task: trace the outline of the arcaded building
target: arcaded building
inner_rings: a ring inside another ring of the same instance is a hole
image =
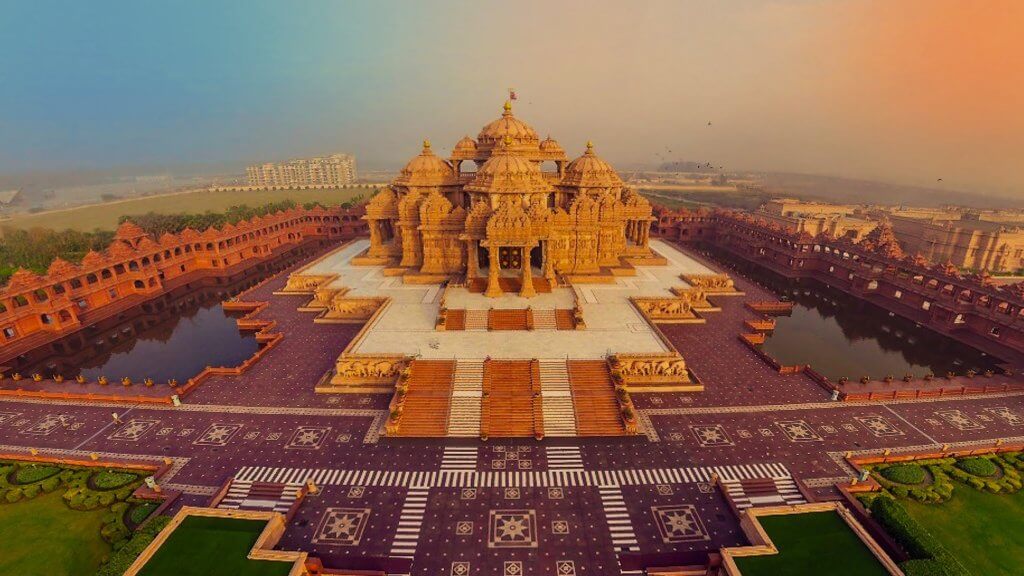
[[[587,143],[584,153],[571,162],[558,142],[549,137],[542,140],[535,129],[513,115],[511,104],[506,102],[502,116],[482,128],[475,139],[467,136],[457,142],[449,160],[435,155],[428,140],[419,155],[410,160],[390,186],[376,195],[366,207],[371,239],[366,261],[403,268],[407,280],[418,278],[428,281],[465,274],[468,283],[486,277],[486,295],[494,297],[513,286],[524,296],[534,295],[535,280],[553,282],[557,274],[581,277],[607,273],[629,259],[651,258],[648,241],[652,212],[649,202],[624,184],[614,169],[596,153],[592,144]]]

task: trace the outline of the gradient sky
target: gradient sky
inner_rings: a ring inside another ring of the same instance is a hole
[[[257,161],[341,151],[354,152],[365,167],[399,167],[428,136],[441,151],[498,115],[508,87],[518,89],[517,113],[544,135],[551,133],[574,156],[592,138],[599,153],[618,165],[660,162],[659,154],[682,160],[711,161],[729,168],[808,172],[933,185],[972,191],[1024,195],[1024,1],[1006,0],[638,2],[336,1],[52,2],[7,0],[0,24],[0,165],[1,171]]]

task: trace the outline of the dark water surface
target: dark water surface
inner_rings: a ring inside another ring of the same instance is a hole
[[[114,383],[126,376],[138,383],[148,377],[161,384],[173,378],[183,383],[209,366],[238,366],[259,349],[254,333],[239,331],[236,321],[238,314],[225,312],[220,302],[309,255],[316,247],[309,246],[269,263],[262,264],[231,280],[209,278],[180,288],[34,351],[11,363],[11,368],[25,375],[39,373],[47,377],[59,373],[69,380],[80,374],[92,380],[104,375]]]
[[[899,378],[907,374],[919,377],[929,373],[941,376],[951,371],[960,374],[972,369],[979,373],[987,369],[997,369],[999,359],[891,313],[871,303],[865,302],[815,280],[792,280],[748,262],[717,252],[711,252],[716,260],[781,297],[786,297],[795,303],[792,315],[775,317],[776,329],[769,335],[762,349],[784,365],[810,364],[815,370],[833,380],[844,376],[853,381],[865,376],[877,379],[890,375]]]

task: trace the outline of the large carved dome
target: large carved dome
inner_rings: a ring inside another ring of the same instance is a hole
[[[567,186],[598,187],[613,187],[622,185],[622,180],[611,166],[594,152],[592,143],[588,142],[585,153],[568,164],[561,184]]]
[[[506,137],[486,162],[478,170],[472,183],[464,187],[468,191],[491,193],[522,193],[545,192],[552,189],[542,176],[539,165],[524,158],[511,149],[511,137]]]
[[[455,178],[455,172],[451,164],[433,153],[430,142],[425,140],[420,154],[412,159],[401,170],[393,184],[407,186],[433,186],[454,184]]]
[[[480,132],[477,138],[478,144],[482,147],[493,147],[505,141],[506,138],[510,139],[513,146],[520,146],[525,145],[535,147],[539,145],[539,136],[533,128],[513,115],[510,101],[504,104],[504,111],[501,117],[485,126]]]

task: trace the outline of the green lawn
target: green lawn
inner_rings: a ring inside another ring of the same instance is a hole
[[[937,539],[973,573],[980,576],[1021,574],[1021,560],[1024,556],[1024,492],[1009,494],[993,494],[958,485],[951,500],[941,504],[922,504],[908,499],[900,500],[907,512]]]
[[[110,553],[110,549],[100,536],[102,517],[109,511],[104,508],[93,511],[77,511],[69,509],[63,502],[60,491],[11,504],[0,504],[0,574],[45,574],[55,576],[77,576],[94,574],[99,566],[103,557]]]
[[[287,576],[293,564],[285,562],[248,560],[247,555],[267,523],[263,521],[190,516],[184,520],[140,571],[140,576],[213,576],[220,575],[243,576]]]
[[[351,200],[361,193],[366,200],[375,192],[371,188],[347,188],[341,189],[267,191],[200,191],[132,199],[35,214],[19,215],[7,220],[0,221],[0,226],[23,228],[40,227],[61,230],[68,228],[83,231],[91,231],[97,228],[114,230],[117,226],[119,217],[123,215],[143,214],[151,211],[164,214],[183,213],[221,212],[234,205],[246,204],[252,207],[290,199],[300,205],[316,201],[326,205],[335,205]]]
[[[815,512],[808,513],[761,517],[760,522],[780,552],[775,555],[737,558],[736,562],[743,576],[803,576],[811,574],[826,574],[830,576],[885,576],[889,574],[836,512]]]

